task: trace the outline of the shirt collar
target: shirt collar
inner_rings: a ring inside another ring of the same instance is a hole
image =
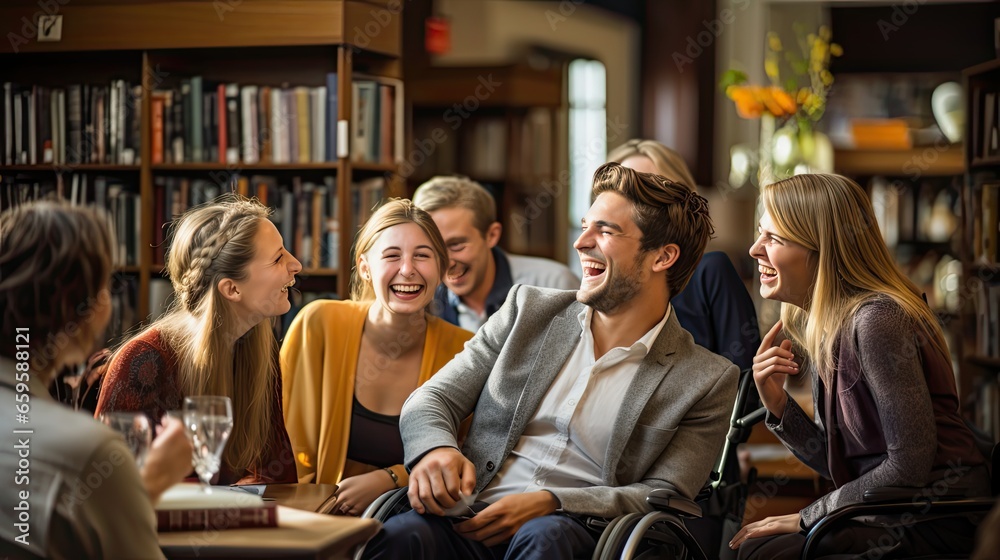
[[[512,273],[507,256],[497,247],[491,248],[491,254],[495,264],[495,276],[493,285],[486,298],[485,306],[486,316],[490,316],[494,313],[503,305],[510,290],[513,286],[513,280]],[[466,308],[459,297],[449,289],[447,293],[448,303],[456,309]]]
[[[653,344],[655,342],[667,321],[673,308],[669,302],[666,311],[663,317],[658,323],[627,349],[629,351],[637,350],[641,352],[643,356],[647,355]],[[585,336],[592,338],[591,326],[593,315],[593,308],[589,306],[585,305],[583,310],[578,315],[578,319],[582,327],[581,338]]]

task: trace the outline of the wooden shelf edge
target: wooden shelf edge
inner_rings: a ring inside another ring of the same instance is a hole
[[[135,165],[95,164],[49,164],[39,165],[14,165],[0,166],[0,174],[11,172],[52,172],[56,173],[69,171],[70,172],[100,171],[115,172],[140,172],[141,166]]]
[[[200,171],[225,171],[233,173],[239,173],[243,171],[269,171],[300,170],[339,170],[342,165],[338,162],[321,162],[277,164],[273,163],[235,164],[227,164],[207,162],[192,162],[190,163],[166,164],[152,164],[151,169],[155,172]]]
[[[847,175],[868,175],[909,176],[915,178],[922,176],[962,175],[965,171],[964,149],[962,145],[950,145],[943,149],[937,146],[918,147],[907,150],[834,150],[834,168],[836,172]]]
[[[966,361],[983,367],[1000,369],[1000,357],[981,356],[981,355],[976,354],[965,356]]]
[[[354,0],[244,0],[238,3],[185,0],[147,0],[142,2],[72,3],[57,7],[66,22],[61,42],[39,42],[32,37],[19,41],[2,41],[0,54],[54,52],[279,46],[346,45],[365,51],[392,57],[401,56],[401,9],[393,5],[380,5]],[[39,5],[27,4],[0,7],[0,21],[21,22],[23,17],[33,22]]]

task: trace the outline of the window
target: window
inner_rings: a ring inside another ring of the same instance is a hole
[[[580,223],[592,203],[590,196],[594,171],[606,161],[607,151],[606,120],[606,73],[604,64],[596,60],[577,59],[570,62],[568,79],[569,121],[570,188],[569,212],[568,255],[576,255],[572,245],[578,236]],[[583,275],[578,259],[569,258],[569,265],[578,276]]]

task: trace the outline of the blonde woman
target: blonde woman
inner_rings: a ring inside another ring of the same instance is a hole
[[[767,412],[766,426],[812,468],[831,479],[836,489],[798,512],[747,524],[730,543],[740,550],[740,558],[799,558],[805,539],[804,532],[833,509],[861,501],[865,490],[885,486],[914,487],[915,498],[925,486],[964,489],[970,497],[989,496],[989,481],[984,460],[962,418],[949,354],[939,323],[913,283],[900,272],[879,233],[872,206],[864,190],[849,179],[835,175],[800,175],[765,187],[762,194],[765,211],[760,221],[760,235],[749,251],[759,264],[762,297],[782,302],[781,320],[766,334],[754,360],[754,379]],[[822,541],[820,554],[858,554],[877,544],[894,547],[894,558],[936,553],[942,544],[953,552],[970,552],[976,526],[967,519],[917,521],[891,529],[851,526]],[[799,373],[799,356],[812,363],[814,404],[819,416],[816,424],[782,388],[787,376]]]
[[[302,265],[284,248],[281,235],[268,219],[269,209],[254,200],[233,196],[188,211],[177,220],[167,256],[167,268],[174,290],[174,303],[166,313],[115,352],[103,381],[96,413],[114,410],[142,410],[158,416],[169,410],[180,409],[187,395],[223,395],[233,399],[234,428],[225,448],[217,484],[284,482],[295,482],[294,464],[281,410],[281,380],[277,365],[277,345],[270,320],[289,311],[288,291]]]
[[[754,353],[760,342],[760,334],[755,310],[752,299],[728,256],[724,252],[714,251],[703,255],[687,287],[672,298],[671,303],[682,326],[691,333],[697,344],[728,359],[744,370],[751,366]],[[611,151],[607,159],[642,172],[653,173],[696,190],[696,184],[686,164],[679,154],[659,143],[649,140],[633,139]]]
[[[403,465],[403,450],[398,418],[405,399],[458,353],[473,334],[430,314],[428,309],[449,263],[444,242],[430,215],[406,200],[391,200],[376,211],[359,233],[354,248],[355,266],[351,301],[317,301],[305,306],[292,323],[281,348],[285,420],[293,446],[300,482],[339,483],[335,513],[358,516],[380,493],[408,484],[408,474]]]

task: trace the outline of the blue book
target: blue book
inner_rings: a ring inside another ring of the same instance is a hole
[[[326,112],[326,161],[333,162],[337,160],[337,141],[338,104],[337,83],[337,73],[328,73],[326,76],[327,105]]]

